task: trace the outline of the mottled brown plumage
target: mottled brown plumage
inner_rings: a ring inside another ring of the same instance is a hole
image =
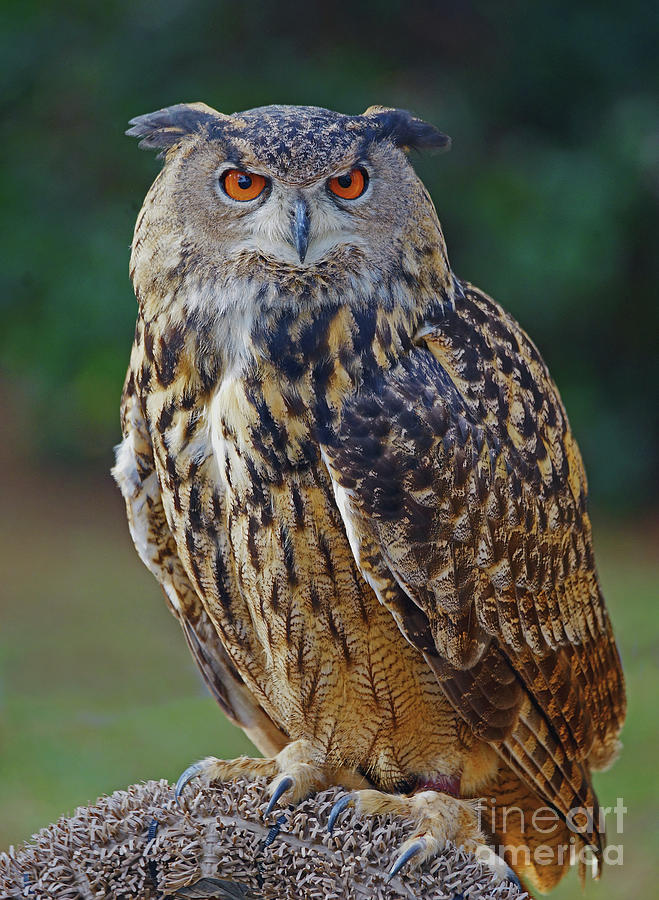
[[[115,468],[139,554],[162,584],[207,683],[223,709],[273,761],[206,762],[199,774],[225,778],[244,771],[290,778],[292,799],[338,779],[349,787],[408,793],[391,798],[367,789],[354,795],[363,812],[391,810],[417,818],[425,856],[445,837],[477,847],[486,837],[463,798],[512,796],[524,810],[549,805],[560,817],[553,843],[570,839],[563,820],[574,807],[598,808],[589,773],[613,760],[624,715],[624,690],[618,655],[594,567],[584,471],[560,398],[539,353],[516,322],[486,295],[453,276],[432,202],[407,161],[405,148],[446,145],[447,138],[405,112],[374,108],[356,117],[313,108],[269,107],[229,117],[198,104],[170,108],[135,120],[131,132],[166,156],[138,218],[130,267],[140,311],[123,401],[123,441]],[[237,202],[221,189],[228,167],[265,177],[268,190],[251,202]],[[327,183],[359,165],[369,186],[357,200],[339,200]],[[542,888],[556,883],[565,866],[516,865]],[[581,837],[600,855],[603,839],[597,827]],[[308,243],[300,250],[300,208],[306,217]],[[510,843],[493,824],[498,843]]]

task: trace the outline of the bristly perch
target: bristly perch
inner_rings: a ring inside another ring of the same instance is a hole
[[[385,817],[361,819],[348,809],[330,836],[326,828],[330,809],[342,790],[335,787],[264,820],[267,799],[264,782],[235,782],[213,789],[188,788],[181,807],[177,806],[172,787],[162,779],[116,792],[39,831],[30,843],[0,855],[0,897],[66,900],[95,900],[99,898],[137,900],[212,898],[216,900],[264,900],[268,898],[303,900],[400,900],[524,900],[528,895],[510,882],[498,883],[486,867],[463,851],[448,845],[444,853],[418,870],[406,871],[387,884],[385,876],[402,841],[409,836],[404,824]],[[271,826],[281,824],[276,836]]]

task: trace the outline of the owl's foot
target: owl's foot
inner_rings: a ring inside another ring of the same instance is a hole
[[[347,770],[330,769],[318,762],[310,740],[300,739],[290,743],[273,758],[257,758],[241,757],[228,761],[208,757],[187,768],[181,775],[176,784],[175,794],[178,801],[187,783],[196,778],[206,787],[214,783],[231,781],[239,778],[254,779],[263,777],[271,780],[268,789],[270,801],[265,814],[269,814],[285,793],[289,804],[295,804],[316,791],[322,790],[334,784],[341,784],[348,788],[358,787],[365,783],[364,779]]]
[[[354,807],[360,815],[391,815],[413,821],[415,825],[414,834],[403,843],[393,865],[387,874],[387,880],[391,879],[408,863],[417,866],[438,853],[448,841],[472,853],[496,873],[501,881],[510,880],[519,885],[517,877],[507,864],[485,843],[485,839],[479,828],[475,803],[432,790],[428,790],[410,795],[396,795],[368,789],[355,791],[341,797],[332,808],[328,823],[328,831],[332,831],[338,817],[346,807]]]

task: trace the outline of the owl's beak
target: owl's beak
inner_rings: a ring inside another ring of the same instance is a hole
[[[294,217],[292,225],[292,232],[295,245],[300,261],[304,262],[308,248],[309,236],[310,219],[308,206],[306,200],[302,195],[298,195],[295,202],[294,213]]]

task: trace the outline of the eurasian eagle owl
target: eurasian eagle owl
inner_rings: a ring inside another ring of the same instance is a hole
[[[535,346],[511,316],[478,289],[453,275],[433,202],[407,160],[406,150],[447,145],[446,136],[404,111],[373,107],[357,117],[308,107],[273,106],[225,116],[202,104],[182,104],[134,119],[130,132],[166,160],[138,215],[130,268],[140,313],[122,404],[123,438],[114,472],[125,497],[132,536],[142,559],[158,578],[208,685],[225,713],[245,731],[267,759],[205,760],[185,770],[178,791],[194,776],[210,781],[248,774],[271,777],[271,809],[283,794],[292,802],[331,783],[350,789],[333,810],[329,827],[349,802],[366,814],[391,812],[417,823],[392,870],[432,855],[446,838],[475,851],[489,843],[553,847],[551,865],[511,854],[507,862],[544,889],[563,874],[572,831],[601,858],[603,840],[590,773],[613,760],[624,715],[624,687],[617,649],[595,572],[583,466],[556,388]],[[547,806],[557,814],[553,833],[503,819],[510,805],[528,813]],[[489,803],[485,819],[475,816],[473,797]],[[510,873],[490,850],[489,862]]]

